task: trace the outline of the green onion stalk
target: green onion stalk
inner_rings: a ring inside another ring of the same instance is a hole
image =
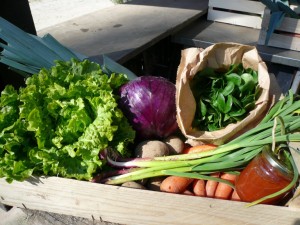
[[[210,174],[216,172],[233,172],[237,173],[242,169],[257,155],[261,152],[264,146],[269,145],[277,145],[300,141],[300,133],[297,132],[300,130],[300,96],[291,92],[285,96],[272,107],[257,126],[225,144],[219,146],[214,150],[197,153],[173,155],[161,157],[157,157],[150,159],[136,159],[121,161],[116,161],[108,157],[108,162],[113,166],[124,168],[134,168],[128,172],[106,178],[102,182],[108,184],[117,185],[125,182],[160,176],[172,175],[192,178],[209,180],[216,179],[221,182],[227,183],[233,187],[229,182],[219,178],[211,178]],[[266,198],[270,198],[281,193],[292,187],[297,183],[299,174],[293,158],[289,152],[286,152],[286,157],[289,161],[294,171],[294,178],[289,186],[277,193],[275,193],[271,196],[266,196],[263,200],[259,200],[250,205],[256,204],[262,201]],[[273,126],[279,121],[282,126]]]

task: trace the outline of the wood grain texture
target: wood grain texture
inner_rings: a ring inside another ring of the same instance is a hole
[[[232,42],[256,46],[260,55],[264,61],[272,62],[273,63],[295,67],[300,68],[300,55],[298,51],[262,45],[258,43],[260,32],[260,30],[247,27],[239,26],[217,22],[207,21],[202,17],[177,33],[172,37],[172,41],[176,43],[182,44],[187,47],[198,47],[205,48],[213,44],[220,42]]]
[[[229,12],[216,10],[211,8],[209,8],[208,13],[208,17],[207,19],[212,21],[216,21],[229,24],[242,26],[256,28],[256,29],[260,29],[262,20],[261,17],[257,16],[248,15],[236,13]]]
[[[116,223],[145,225],[166,224],[190,225],[195,224],[220,224],[227,225],[244,224],[255,224],[272,225],[277,224],[294,225],[300,222],[300,210],[277,206],[258,205],[254,207],[246,208],[244,203],[191,196],[188,196],[143,190],[132,189],[123,187],[106,185],[55,177],[35,177],[23,182],[15,182],[8,184],[4,179],[0,179],[0,201],[4,204],[12,205],[23,208],[33,209],[87,218]]]
[[[152,1],[142,0],[133,0],[124,4],[120,4],[97,11],[39,31],[39,35],[43,35],[50,32],[59,42],[72,49],[87,56],[95,61],[101,62],[102,58],[102,54],[106,54],[120,63],[124,63],[154,44],[181,29],[207,12],[208,4],[208,0],[180,0],[176,1],[172,0],[166,0],[162,1],[156,0]]]
[[[52,213],[44,211],[26,209],[22,209],[17,207],[13,207],[4,213],[0,213],[0,224],[3,225],[118,225],[120,224],[111,223],[98,220],[94,220],[80,217],[73,216],[69,216],[61,214]]]
[[[285,17],[282,22],[280,26],[276,29],[276,33],[272,33],[268,44],[266,45],[270,46],[286,49],[297,51],[300,51],[300,20],[291,18]],[[265,45],[265,42],[268,28],[270,20],[270,10],[266,9],[264,13],[263,18],[262,25],[259,37],[258,44],[263,45]]]
[[[207,18],[208,20],[231,24],[259,29],[261,28],[262,18],[264,11],[265,6],[261,2],[257,1],[241,0],[209,0],[209,6]]]
[[[209,0],[209,7],[214,7],[224,9],[233,10],[242,12],[246,12],[255,14],[259,14],[261,15],[264,13],[265,5],[260,2],[261,1],[243,0]]]

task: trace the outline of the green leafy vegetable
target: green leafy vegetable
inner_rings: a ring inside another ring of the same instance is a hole
[[[259,97],[260,91],[258,84],[258,76],[257,72],[251,69],[244,69],[241,63],[236,65],[231,65],[227,71],[221,70],[215,70],[211,68],[207,68],[197,73],[191,82],[191,88],[197,104],[196,112],[192,126],[200,130],[209,131],[217,130],[223,128],[232,123],[234,123],[243,119],[247,116],[248,112],[254,109],[256,100]]]
[[[118,97],[115,93],[121,86],[129,81],[124,74],[104,74],[99,65],[86,60],[80,62],[74,59],[70,61],[56,61],[56,65],[49,70],[43,69],[37,74],[33,75],[26,80],[26,86],[18,91],[9,85],[2,91],[0,102],[0,126],[1,130],[0,137],[0,177],[6,177],[7,181],[18,180],[22,181],[33,174],[39,174],[52,175],[80,179],[90,180],[95,172],[102,168],[104,161],[99,160],[99,153],[106,148],[114,148],[124,156],[128,156],[127,145],[134,140],[135,133],[119,108],[117,104]]]

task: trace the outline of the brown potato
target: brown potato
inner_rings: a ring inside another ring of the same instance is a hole
[[[179,137],[175,136],[171,136],[167,138],[164,141],[168,146],[170,150],[170,155],[177,154],[181,154],[183,152],[185,144],[184,143]]]
[[[148,140],[140,143],[139,143],[135,149],[135,157],[142,158],[152,158],[156,157],[169,155],[169,148],[166,143],[156,140]]]

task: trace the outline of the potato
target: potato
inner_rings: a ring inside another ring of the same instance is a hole
[[[126,187],[138,189],[146,189],[144,186],[139,183],[133,181],[130,181],[126,182],[121,185],[122,187]]]
[[[135,149],[135,157],[142,158],[152,158],[156,157],[169,155],[169,148],[166,143],[156,140],[148,140],[140,143],[139,143]]]
[[[179,137],[175,136],[171,136],[167,138],[164,141],[168,146],[170,150],[170,154],[174,155],[175,154],[181,154],[183,152],[185,144],[184,143]]]

